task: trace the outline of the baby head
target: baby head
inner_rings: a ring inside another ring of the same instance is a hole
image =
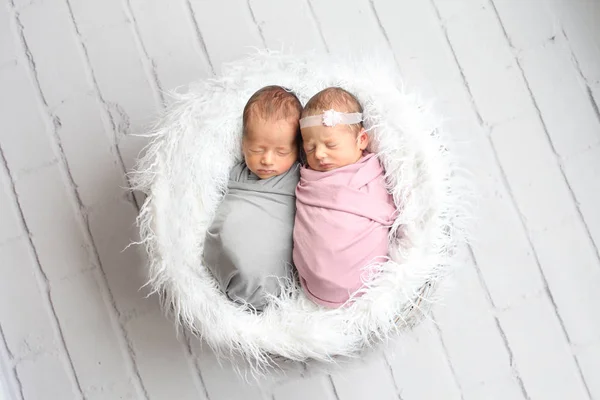
[[[308,101],[302,112],[302,125],[301,132],[306,160],[310,168],[317,171],[330,171],[357,162],[361,157],[368,144],[369,139],[362,124],[362,108],[355,96],[343,89],[336,87],[330,87],[319,92]],[[337,112],[346,113],[352,113],[343,116],[341,121],[327,121],[339,117],[327,111],[332,109]]]
[[[302,109],[301,104],[296,95],[280,86],[266,86],[254,93],[247,102],[243,112],[243,131],[242,148],[246,164],[250,170],[260,178],[264,179],[279,175],[287,171],[297,160],[300,137],[299,132],[299,120]]]

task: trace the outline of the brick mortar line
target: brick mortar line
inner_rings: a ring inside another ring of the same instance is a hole
[[[310,13],[311,16],[315,24],[320,37],[325,48],[327,54],[331,53],[323,32],[320,22],[317,17],[314,9],[311,0],[306,0]]]
[[[587,93],[589,100],[590,101],[595,114],[598,121],[600,124],[600,109],[598,104],[597,104],[592,91],[591,87],[588,85],[586,89],[587,89]]]
[[[30,174],[33,174],[39,171],[47,168],[59,163],[57,158],[54,158],[48,161],[32,167],[28,167],[20,168],[20,169],[16,174],[15,178],[17,179],[21,178]]]
[[[130,192],[131,184],[130,178],[127,173],[127,169],[119,146],[118,129],[108,103],[104,98],[101,91],[91,64],[86,44],[79,30],[79,27],[75,20],[71,5],[70,0],[65,0],[65,2],[74,31],[75,36],[79,45],[84,60],[83,64],[85,72],[91,82],[96,99],[100,104],[104,122],[108,121],[109,127],[105,128],[112,132],[112,147],[117,157],[117,160],[126,180]],[[127,197],[139,213],[140,207],[135,196],[132,194]]]
[[[433,312],[430,318],[433,323],[434,328],[440,341],[441,347],[446,360],[446,363],[451,373],[454,382],[460,394],[461,400],[465,400],[464,391],[457,374],[455,369],[451,361],[451,358],[449,352],[439,325],[436,320],[434,313]]]
[[[44,271],[28,225],[15,187],[15,181],[11,172],[1,144],[0,145],[0,158],[2,167],[9,179],[13,200],[17,208],[21,227],[26,232],[29,253],[34,257],[36,267],[34,273],[38,288],[46,300],[44,306],[47,308],[51,318],[51,327],[58,340],[60,357],[63,363],[67,365],[66,373],[74,388],[77,390],[79,398],[83,398],[83,393],[71,356],[70,356],[52,297],[49,279]],[[15,377],[18,383],[19,389],[23,394],[23,388],[17,373],[15,364],[14,369]],[[9,351],[9,355],[14,359],[7,342],[5,342],[7,351]],[[16,24],[21,24],[17,19]],[[2,337],[4,340],[4,335],[2,330]],[[24,40],[21,36],[20,40]]]
[[[336,387],[331,374],[328,374],[327,376],[334,396],[335,400],[340,400]]]
[[[478,123],[485,131],[486,125],[477,107],[464,71],[455,52],[450,40],[448,32],[438,8],[434,0],[429,0],[439,25],[443,32],[445,42],[449,49],[460,74],[462,83],[468,94],[471,109],[474,113]],[[502,340],[509,357],[513,354],[504,332],[496,316],[494,316],[497,330]],[[525,398],[529,399],[518,370],[511,364],[510,366],[513,370],[521,391]],[[480,280],[480,284],[485,293],[489,296],[489,289],[485,281]],[[473,257],[474,266],[478,275],[480,274],[480,269],[475,258]],[[489,304],[493,309],[494,305],[491,301],[491,295],[488,299]],[[441,338],[444,349],[448,358],[447,350],[444,343],[443,338]],[[472,251],[470,245],[468,250]],[[448,359],[449,364],[451,365],[450,359]],[[453,374],[455,374],[453,367],[452,369]],[[436,323],[436,328],[438,328]]]
[[[558,163],[561,175],[569,190],[572,201],[578,211],[579,217],[587,233],[588,239],[595,248],[591,235],[575,196],[564,171],[562,164],[550,137],[547,127],[532,90],[520,62],[518,58],[513,56],[529,95],[543,128],[546,139]],[[522,214],[519,212],[521,223],[526,233],[528,239],[529,245],[533,252],[539,270],[541,274],[545,290],[552,304],[564,335],[571,348],[571,353],[582,384],[590,400],[592,397],[591,392],[583,374],[582,369],[577,358],[573,352],[573,343],[567,330],[549,286],[535,248],[525,221]],[[511,49],[515,48],[505,28],[499,13],[493,0],[488,0],[507,43]],[[492,139],[488,136],[493,149],[494,155],[501,170],[503,179],[508,186],[508,180],[502,167]],[[513,195],[512,191],[508,191],[515,207],[519,210],[516,200]],[[600,262],[600,255],[596,247],[596,258]]]
[[[432,321],[441,344],[448,368],[449,368],[455,384],[460,394],[461,399],[464,400],[464,391],[450,357],[441,329],[436,320],[434,313],[432,313],[430,317],[431,321]],[[397,71],[398,71],[402,77],[402,69],[391,44],[389,37],[382,23],[373,0],[369,0],[370,9],[377,22],[380,32],[383,36],[395,62]]]
[[[439,24],[443,32],[445,41],[451,53],[456,66],[458,68],[462,83],[466,90],[469,96],[469,101],[472,110],[475,114],[477,121],[480,126],[484,128],[487,126],[482,117],[476,104],[469,84],[464,71],[461,64],[459,63],[458,58],[450,41],[446,26],[437,6],[435,3],[435,0],[429,0]]]
[[[149,55],[142,39],[135,15],[131,6],[130,0],[122,0],[124,9],[125,16],[130,20],[131,30],[139,52],[142,65],[147,75],[147,80],[152,90],[155,100],[159,109],[164,109],[166,104],[163,90],[156,69],[156,65],[153,59]]]
[[[588,78],[584,74],[579,61],[574,52],[570,44],[570,40],[564,28],[561,26],[561,32],[565,40],[567,46],[574,66],[578,74],[584,83],[586,88],[587,95],[597,120],[600,124],[600,112],[599,107],[594,98],[592,90]]]
[[[560,326],[565,338],[571,349],[573,348],[573,345],[567,331],[563,320],[560,314],[555,300],[550,289],[538,256],[532,241],[523,216],[521,213],[517,203],[510,189],[506,175],[500,164],[500,161],[496,150],[490,138],[488,137],[494,156],[494,158],[501,171],[501,176],[503,184],[507,186],[507,190],[513,206],[518,212],[520,223],[526,234],[528,246],[531,250],[544,288],[544,291],[548,297],[552,305]],[[590,391],[583,377],[582,370],[576,357],[572,352],[572,356],[581,379],[582,379],[582,383],[587,392],[590,399],[591,399]]]
[[[262,28],[258,22],[255,15],[251,5],[251,0],[246,0],[247,7],[249,11],[252,20],[257,29],[258,32],[264,47],[266,48],[268,47],[266,41]]]
[[[460,74],[462,83],[468,95],[472,111],[474,112],[478,123],[484,131],[488,131],[487,126],[477,106],[469,84],[465,74],[450,40],[447,29],[440,12],[434,0],[430,1],[439,24],[443,32],[445,41],[451,53]],[[504,331],[497,316],[494,314],[497,330],[501,337],[504,346],[509,356],[510,367],[513,371],[521,392],[526,399],[531,399],[526,389],[520,373],[513,362],[513,353]],[[514,198],[497,155],[489,134],[488,133],[487,138],[493,150],[495,163],[501,173],[503,185],[510,197],[515,211],[518,211]],[[492,301],[491,294],[487,285],[481,274],[480,268],[470,246],[468,247],[471,254],[480,283],[488,298],[488,302],[492,308],[496,308],[494,302]],[[541,274],[541,269],[535,251],[532,246],[530,239],[529,245],[533,252]],[[517,212],[522,223],[522,216]]]
[[[372,13],[376,20],[379,29],[384,38],[389,50],[391,53],[397,68],[402,76],[402,70],[399,62],[397,59],[390,40],[388,35],[384,28],[374,3],[374,0],[369,0],[370,9]]]
[[[200,45],[201,50],[205,56],[210,68],[213,75],[215,75],[215,69],[210,57],[208,50],[195,15],[195,13],[190,1],[191,0],[185,0],[186,8],[194,30],[198,44]]]
[[[578,212],[578,215],[586,230],[586,233],[590,243],[594,248],[596,252],[596,258],[600,265],[600,253],[598,248],[595,244],[576,197],[568,179],[564,171],[563,163],[561,162],[562,158],[557,152],[549,134],[547,126],[538,105],[523,68],[518,57],[514,57],[522,78],[525,82],[526,88],[531,98],[538,117],[542,125],[546,138],[555,157],[557,159],[561,175],[569,190],[572,202],[574,203]],[[563,28],[562,33],[567,43],[568,49],[574,63],[575,68],[579,75],[585,81],[588,96],[589,96],[600,123],[600,116],[592,96],[591,89],[585,77],[582,72],[578,61],[570,46],[568,38]],[[516,50],[511,41],[503,25],[499,14],[492,0],[489,0],[496,15],[496,17],[501,26],[502,30],[511,49]]]
[[[113,134],[114,142],[114,147],[121,168],[127,181],[129,188],[131,188],[130,179],[118,144],[117,133],[118,130],[109,106],[103,96],[96,78],[84,39],[80,31],[77,23],[69,0],[65,0],[74,31],[80,45],[84,60],[84,67],[94,89],[94,92],[99,102],[104,113],[105,119],[110,123],[110,130]],[[120,312],[109,286],[108,281],[101,265],[100,259],[98,254],[96,254],[97,261],[101,268],[103,277],[97,278],[104,281],[108,290],[109,300],[117,314],[119,320],[119,324],[126,344],[127,350],[134,366],[133,371],[139,381],[139,386],[138,391],[142,391],[146,398],[149,397],[137,366],[133,344],[124,325],[125,320]],[[164,102],[158,81],[156,83],[158,89],[152,87],[152,83],[150,80],[150,85],[158,95],[159,99],[157,102],[159,107],[164,107]],[[139,213],[140,208],[135,196],[132,193],[131,196],[127,196]],[[133,15],[125,15],[130,19],[132,24],[136,23]],[[141,50],[145,55],[145,47]],[[128,6],[130,0],[125,0]],[[158,79],[154,70],[154,77]],[[117,110],[121,113],[126,114],[121,110]],[[138,33],[134,31],[134,36]],[[141,43],[137,45],[144,46]],[[90,237],[93,237],[89,231]],[[97,251],[94,244],[94,250]]]
[[[574,192],[564,170],[562,158],[558,153],[549,134],[547,126],[535,97],[520,61],[518,57],[514,56],[515,47],[512,42],[503,24],[493,0],[487,0],[489,1],[507,42],[513,52],[513,56],[532,102],[538,118],[541,124],[547,141],[559,167],[561,176],[568,188],[571,200],[575,206],[579,218],[585,229],[587,237],[595,252],[596,259],[600,266],[600,251],[593,239],[588,225],[584,217]],[[587,88],[591,95],[591,90],[588,85]],[[565,35],[565,37],[568,45],[568,39]],[[569,50],[573,53],[569,45]],[[600,115],[598,117],[600,122]],[[584,80],[586,79],[581,75]],[[578,69],[576,65],[576,70]]]
[[[518,371],[514,358],[514,354],[510,346],[508,339],[504,330],[502,327],[497,313],[494,313],[493,317],[497,328],[500,334],[502,340],[507,350],[509,358],[509,362],[511,369],[523,396],[527,400],[532,400],[526,389],[523,381]],[[491,295],[491,293],[484,278],[471,245],[468,245],[469,254],[473,261],[478,279],[485,293],[487,301],[492,305],[493,309],[497,310],[498,309]]]
[[[382,356],[385,366],[386,366],[391,378],[394,389],[395,392],[398,400],[404,400],[402,396],[402,393],[395,379],[395,378],[392,366],[386,354],[384,353],[383,352]]]
[[[191,340],[193,336],[188,336],[189,351],[196,368],[199,377],[203,385],[203,390],[207,400],[210,400],[209,392],[203,376],[201,372],[202,369],[199,362],[201,358],[201,354],[196,351],[196,348],[191,346]],[[224,364],[221,363],[221,359],[217,355],[217,360],[220,368],[224,370]],[[200,338],[196,338],[201,341],[200,346],[200,352],[205,347],[205,343]],[[245,378],[241,378],[241,374],[239,374],[238,379],[242,380],[247,383],[247,378],[246,373],[244,377]],[[215,354],[210,346],[207,346],[209,351]],[[239,368],[237,371],[240,372]]]
[[[116,336],[123,347],[122,351],[129,354],[125,359],[127,367],[136,379],[134,379],[134,385],[139,393],[148,398],[146,391],[142,383],[125,329],[119,320],[120,314],[109,286],[96,246],[94,242],[86,212],[68,164],[59,134],[58,135],[57,119],[50,110],[40,85],[35,64],[23,32],[23,26],[15,9],[14,0],[9,0],[13,13],[13,17],[18,29],[18,34],[24,55],[27,59],[27,63],[42,114],[46,116],[51,126],[51,135],[59,157],[59,169],[68,183],[71,200],[76,201],[74,205],[78,215],[77,219],[83,230],[83,236],[87,246],[91,249],[94,261],[98,267],[94,272],[102,296],[108,308],[107,311],[114,328],[122,334]]]
[[[157,104],[160,110],[164,111],[167,105],[163,93],[163,89],[157,72],[155,63],[149,55],[142,39],[139,28],[130,0],[123,0],[124,4],[125,12],[126,17],[131,20],[133,34],[139,51],[142,57],[142,63],[150,77],[148,81],[155,95],[158,96]],[[185,343],[181,343],[182,349],[192,376],[197,378],[197,381],[193,378],[203,391],[207,399],[209,399],[203,378],[202,373],[197,364],[190,359],[191,355],[191,350]],[[212,65],[205,48],[202,37],[200,37],[202,47],[212,70]],[[129,340],[130,351],[134,352],[131,341]],[[91,68],[91,63],[88,58],[87,61]],[[81,37],[82,46],[85,46]],[[73,22],[75,24],[74,16],[72,16]],[[77,32],[80,37],[79,32],[77,28]],[[97,85],[94,78],[95,85]]]
[[[519,216],[522,227],[526,234],[529,248],[532,250],[534,258],[544,286],[544,290],[552,304],[556,315],[564,335],[571,348],[572,344],[559,313],[554,299],[551,293],[538,257],[522,215],[513,194],[493,143],[488,131],[488,140],[493,151],[495,161],[500,171],[503,184],[509,195],[513,206]],[[467,82],[466,77],[455,53],[448,36],[445,26],[443,25],[441,15],[432,0],[430,0],[434,7],[440,23],[444,29],[446,40],[459,67],[463,82],[468,92],[472,106],[482,127],[486,128],[486,124],[484,123],[476,105],[470,87]],[[572,355],[584,387],[591,398],[589,389],[585,381],[578,361],[574,354]],[[510,46],[510,41],[502,24],[501,27]],[[498,19],[500,19],[494,4],[492,2],[492,6]],[[512,353],[508,342],[506,342],[508,352]],[[529,96],[534,100],[531,91]],[[520,373],[517,379],[521,380]]]
[[[183,337],[184,335],[184,345],[186,353],[185,354],[186,359],[191,370],[196,372],[196,376],[202,392],[205,396],[206,400],[210,400],[210,396],[207,389],[201,370],[198,364],[195,356],[191,346],[191,338],[189,332],[185,331]]]
[[[600,112],[599,107],[594,98],[592,92],[589,80],[585,75],[582,70],[581,65],[570,44],[570,40],[567,34],[565,29],[561,25],[561,32],[567,44],[572,60],[577,71],[579,75],[582,79],[586,86],[586,88],[592,107],[599,122],[600,122]]]
[[[9,386],[15,386],[18,390],[19,395],[21,400],[24,400],[24,396],[23,387],[18,375],[14,361],[14,357],[12,354],[5,337],[3,329],[0,323],[0,356],[2,356],[5,352],[8,357],[12,365],[6,366],[10,368],[10,376],[4,375],[5,369],[4,367],[0,368],[0,373],[4,373],[0,377],[0,384],[6,381],[6,387],[0,392],[1,396],[3,390],[9,394],[14,393],[14,388],[10,388]],[[8,380],[14,381],[12,384]],[[5,362],[0,361],[3,365]],[[3,385],[0,385],[0,389]]]
[[[110,131],[112,131],[114,140],[114,147],[121,168],[127,181],[129,188],[131,188],[131,182],[118,144],[116,124],[108,104],[103,97],[93,70],[87,47],[76,22],[72,8],[69,0],[65,0],[73,26],[83,54],[85,68],[94,88],[95,95],[102,106],[106,120],[110,123]],[[161,85],[156,71],[154,63],[150,58],[144,45],[141,39],[134,14],[129,0],[124,0],[125,14],[133,26],[133,31],[138,49],[142,55],[142,64],[146,64],[150,65],[151,70],[150,74],[152,78],[148,80],[154,92],[158,97],[157,104],[159,108],[164,109],[165,103]],[[140,207],[135,196],[131,195],[130,200],[139,213]],[[133,347],[131,341],[125,332],[129,352],[134,353]],[[199,377],[203,386],[203,383],[200,371],[196,369],[196,373]],[[148,71],[148,65],[144,68]],[[138,372],[139,379],[142,379]]]

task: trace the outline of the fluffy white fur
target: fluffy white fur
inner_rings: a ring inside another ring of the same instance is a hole
[[[205,340],[218,355],[233,358],[238,355],[252,364],[255,372],[263,372],[278,360],[333,362],[338,358],[352,357],[416,323],[426,314],[436,285],[453,267],[455,247],[465,239],[466,187],[441,133],[438,119],[413,94],[405,92],[394,66],[369,56],[358,60],[295,56],[272,52],[259,52],[243,60],[224,66],[222,76],[192,84],[186,94],[173,94],[174,102],[150,134],[153,138],[134,175],[137,188],[149,194],[138,218],[142,240],[149,255],[150,284],[179,322]],[[201,261],[205,232],[226,187],[229,169],[241,156],[241,134],[242,110],[247,100],[258,89],[269,84],[278,84],[292,89],[304,104],[313,94],[328,86],[340,86],[355,94],[364,106],[365,124],[371,136],[371,150],[379,153],[386,171],[390,190],[400,211],[390,236],[391,261],[378,267],[381,273],[367,280],[364,295],[348,308],[328,310],[314,306],[297,287],[281,298],[261,315],[251,314],[226,299]]]

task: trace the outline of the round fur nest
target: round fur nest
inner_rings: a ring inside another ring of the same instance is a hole
[[[149,256],[149,284],[180,323],[206,341],[218,355],[233,359],[240,355],[253,366],[254,372],[263,372],[278,359],[331,362],[341,357],[353,357],[417,322],[425,315],[438,282],[453,269],[454,248],[464,240],[465,187],[439,128],[439,120],[413,94],[405,92],[394,65],[365,57],[360,60],[344,60],[313,56],[296,56],[267,51],[257,53],[243,60],[225,65],[221,76],[192,84],[186,94],[173,93],[174,101],[150,134],[152,139],[134,174],[136,186],[148,195],[138,218],[142,241]],[[260,88],[273,83],[293,90],[303,104],[314,94],[328,86],[340,86],[355,94],[364,107],[365,124],[371,139],[370,150],[379,153],[391,193],[400,212],[390,234],[390,254],[393,260],[381,265],[380,272],[365,281],[365,293],[349,307],[334,310],[321,308],[310,302],[298,286],[260,314],[253,314],[227,300],[201,260],[205,232],[227,186],[229,169],[241,158],[242,110],[249,97]]]

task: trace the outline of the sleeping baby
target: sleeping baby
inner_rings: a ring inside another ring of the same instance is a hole
[[[230,173],[227,191],[206,234],[204,253],[205,264],[215,277],[222,291],[233,301],[259,311],[264,310],[270,296],[279,296],[283,284],[292,278],[292,239],[295,209],[295,189],[299,179],[298,149],[300,137],[299,132],[299,119],[302,107],[297,97],[289,91],[279,86],[267,86],[254,93],[248,101],[243,112],[243,129],[242,146],[244,161],[234,166]]]
[[[295,221],[293,259],[299,274],[302,287],[309,298],[318,304],[331,308],[341,307],[362,285],[362,274],[366,272],[365,267],[386,261],[388,253],[388,236],[396,211],[393,199],[386,189],[383,169],[376,155],[365,152],[369,138],[362,125],[362,107],[354,95],[340,88],[330,87],[318,93],[310,99],[303,110],[300,125],[307,165],[300,170],[300,181],[296,191],[296,217]]]

